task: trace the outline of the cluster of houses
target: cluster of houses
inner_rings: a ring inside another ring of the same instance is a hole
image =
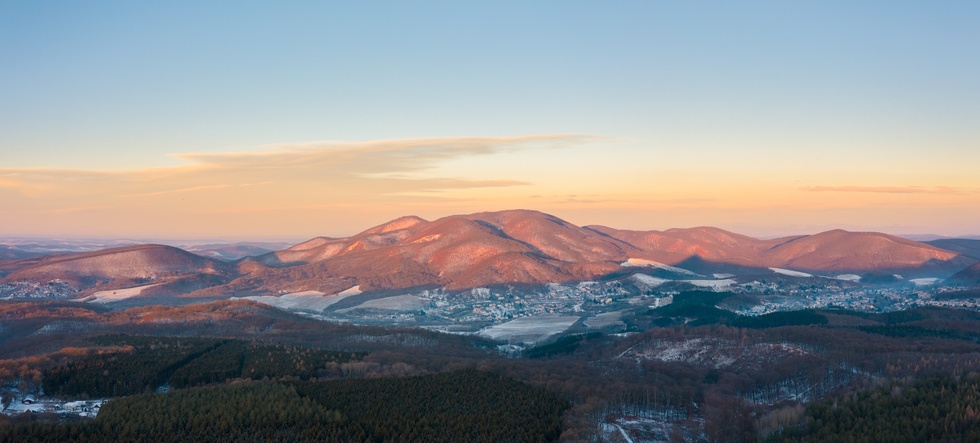
[[[103,399],[72,401],[66,401],[54,399],[40,398],[31,394],[27,394],[20,398],[13,401],[2,410],[2,414],[13,415],[24,413],[55,413],[69,415],[76,415],[84,417],[95,417],[98,413],[104,401]]]

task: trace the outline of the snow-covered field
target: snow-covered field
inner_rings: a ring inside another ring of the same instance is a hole
[[[699,366],[717,368],[729,367],[735,364],[756,365],[764,364],[772,359],[783,358],[790,355],[802,355],[810,353],[799,345],[788,343],[762,343],[746,346],[736,341],[717,339],[704,339],[699,338],[679,341],[660,340],[636,347],[623,353],[620,357],[630,357],[644,359],[653,359],[668,362],[682,362]]]
[[[524,317],[486,328],[480,331],[479,335],[498,340],[516,341],[531,344],[546,340],[550,337],[565,331],[581,318],[574,316],[565,316],[557,314],[543,314],[543,315]]]
[[[80,300],[81,301],[96,303],[109,303],[126,299],[139,296],[143,290],[152,287],[157,286],[161,283],[153,284],[127,288],[111,290],[101,291],[96,292],[91,295]]]
[[[777,268],[770,267],[769,269],[776,273],[796,277],[813,277],[813,275],[806,273],[787,269]]]
[[[941,279],[937,278],[916,278],[908,280],[913,283],[917,286],[926,286],[934,284]]]
[[[345,297],[355,295],[361,294],[362,292],[359,285],[356,285],[352,287],[338,293],[334,295],[337,296],[341,296]]]
[[[834,277],[836,279],[846,281],[858,282],[861,280],[861,276],[854,274],[842,274]]]
[[[396,311],[417,311],[422,309],[428,305],[419,296],[409,294],[382,298],[367,301],[354,307],[338,310],[337,313],[346,313],[358,309],[382,309]]]
[[[307,291],[290,293],[279,296],[257,296],[241,297],[241,299],[247,299],[285,310],[299,310],[321,312],[325,309],[350,296],[360,294],[359,286],[355,286],[334,295],[328,296],[321,292],[315,291]],[[231,299],[239,299],[236,296]]]
[[[630,277],[641,283],[651,287],[657,287],[672,280],[667,279],[659,278],[643,274],[634,274]]]
[[[584,320],[584,324],[590,328],[599,329],[614,326],[626,327],[625,323],[621,319],[622,315],[626,310],[622,310],[620,311],[606,312]]]
[[[620,266],[627,267],[652,267],[680,274],[694,276],[699,276],[701,275],[689,270],[664,264],[662,263],[650,260],[637,258],[630,258],[625,262],[621,263]]]

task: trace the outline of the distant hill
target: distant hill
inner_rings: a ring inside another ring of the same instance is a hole
[[[973,285],[980,285],[980,262],[972,266],[961,271],[949,278],[949,282],[956,284]]]
[[[940,239],[924,242],[942,249],[957,252],[974,259],[980,260],[980,239],[958,238],[951,238],[947,239]]]
[[[817,234],[796,238],[780,244],[765,253],[764,257],[770,265],[796,269],[820,271],[914,271],[923,270],[947,272],[956,268],[968,265],[975,261],[961,256],[955,252],[944,250],[930,245],[880,233],[868,232],[851,232],[840,230],[833,230]]]
[[[122,284],[133,285],[137,283],[165,282],[174,279],[226,273],[230,271],[229,265],[213,259],[202,257],[174,247],[159,245],[136,245],[102,250],[93,252],[48,256],[20,261],[14,270],[7,275],[4,281],[39,281],[62,280],[70,283],[78,289],[85,289],[101,285],[116,286]]]
[[[34,257],[44,255],[41,253],[26,251],[22,250],[4,246],[0,246],[0,260],[17,260]]]
[[[281,249],[285,249],[291,245],[286,242],[240,242],[229,244],[211,244],[197,245],[186,247],[185,250],[203,256],[229,261],[235,261],[246,257],[263,255]]]
[[[906,271],[914,273],[926,270],[949,274],[976,261],[937,247],[881,233],[834,230],[812,235],[762,240],[709,227],[660,231],[622,231],[594,225],[591,229],[624,241],[642,250],[644,256],[669,264],[676,265],[691,261],[719,265],[727,264],[754,267],[774,267],[816,272]]]

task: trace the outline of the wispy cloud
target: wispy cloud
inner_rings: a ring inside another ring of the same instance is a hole
[[[941,186],[935,187],[907,186],[903,187],[899,186],[809,186],[801,188],[801,190],[811,192],[841,192],[864,193],[908,194],[943,194],[947,195],[956,194],[967,194],[964,190],[958,188]]]
[[[588,135],[556,134],[514,137],[471,137],[389,140],[370,142],[315,142],[261,147],[259,152],[207,153],[186,153],[173,155],[185,163],[177,166],[107,171],[37,168],[0,168],[0,195],[4,202],[2,210],[9,230],[15,221],[27,232],[43,218],[44,223],[59,223],[59,215],[73,215],[66,223],[98,225],[110,229],[131,226],[154,226],[159,230],[182,224],[186,230],[197,229],[191,225],[205,222],[214,226],[244,223],[233,215],[268,214],[260,221],[250,219],[248,223],[276,224],[286,219],[323,220],[343,212],[378,213],[398,205],[431,204],[438,201],[449,202],[466,197],[460,192],[472,189],[504,188],[530,185],[534,177],[516,177],[502,169],[496,177],[488,169],[475,178],[472,170],[455,172],[439,169],[445,162],[477,156],[489,156],[535,150],[548,150],[607,139]],[[286,211],[275,217],[278,208]]]
[[[516,137],[475,137],[393,140],[370,142],[319,142],[268,147],[261,152],[213,153],[186,153],[173,155],[189,163],[173,167],[115,171],[58,170],[44,169],[0,169],[0,187],[23,190],[97,194],[110,194],[120,197],[158,197],[234,187],[244,187],[260,183],[293,186],[343,187],[345,192],[390,195],[441,190],[526,185],[527,181],[508,179],[471,179],[463,177],[438,177],[426,175],[426,171],[447,160],[464,157],[496,154],[531,149],[549,149],[598,140],[602,137],[568,134]]]

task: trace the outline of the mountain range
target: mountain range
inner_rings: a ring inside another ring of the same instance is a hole
[[[179,248],[161,245],[126,246],[83,253],[71,253],[0,261],[0,283],[65,281],[82,296],[101,291],[144,286],[144,293],[197,297],[252,296],[314,291],[328,295],[350,290],[383,291],[436,286],[451,291],[499,285],[539,285],[600,279],[644,268],[651,271],[710,275],[714,273],[750,272],[775,268],[795,272],[825,275],[878,273],[947,278],[978,263],[974,250],[957,250],[956,245],[922,243],[881,233],[835,230],[814,234],[763,240],[710,227],[648,231],[631,231],[602,226],[577,226],[551,215],[529,209],[450,216],[430,221],[414,216],[402,217],[346,238],[317,237],[284,249],[229,261],[197,255]]]

